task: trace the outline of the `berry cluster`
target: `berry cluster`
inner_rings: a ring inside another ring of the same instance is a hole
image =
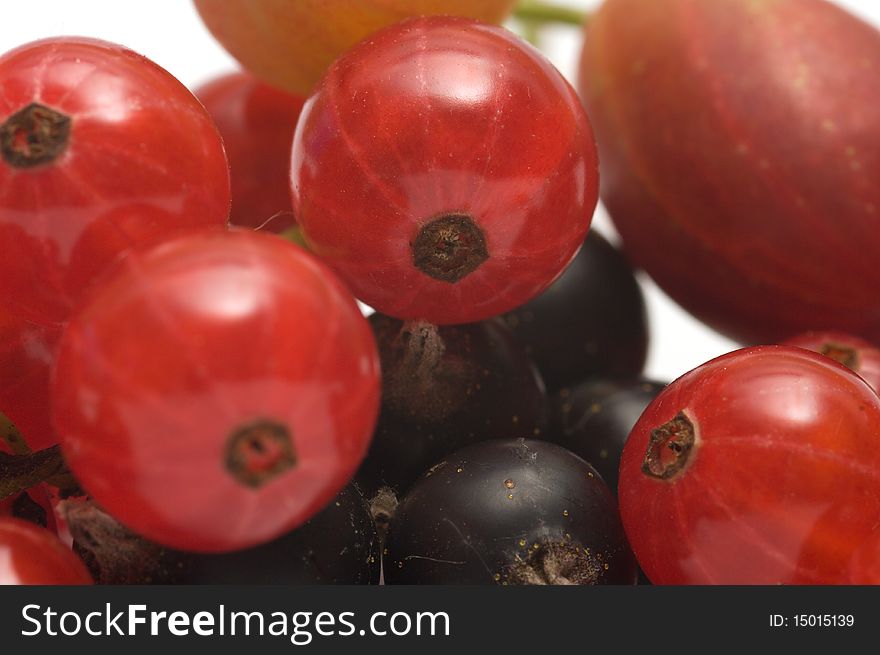
[[[607,0],[588,24],[579,95],[539,51],[497,24],[516,3],[431,0],[398,4],[195,0],[208,27],[247,68],[190,91],[159,66],[121,46],[85,38],[54,38],[20,46],[0,59],[0,584],[339,583],[385,584],[543,584],[880,583],[880,360],[878,319],[867,293],[876,273],[858,251],[838,260],[844,234],[821,220],[831,214],[866,244],[877,238],[869,217],[880,204],[880,123],[871,117],[875,90],[825,107],[822,139],[815,132],[813,105],[791,98],[850,87],[864,61],[880,68],[880,34],[818,0],[801,0],[798,15],[822,49],[801,49],[785,24],[793,4],[667,0]],[[642,377],[648,346],[647,316],[640,286],[626,256],[589,226],[599,198],[599,152],[605,199],[629,255],[686,307],[747,344],[666,384]],[[780,42],[817,66],[799,89],[781,88]],[[821,179],[818,164],[843,155],[849,169]],[[279,38],[293,24],[309,39]]]

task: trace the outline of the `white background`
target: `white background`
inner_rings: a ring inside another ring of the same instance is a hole
[[[191,88],[214,76],[236,68],[236,62],[210,37],[189,0],[42,0],[31,2],[19,0],[0,0],[0,53],[35,39],[58,35],[77,35],[97,37],[123,44],[154,60]],[[668,381],[711,358],[734,349],[737,345],[708,329],[683,311],[642,275],[651,325],[652,342],[646,372],[648,376]],[[569,79],[574,82],[580,48],[581,33],[575,28],[555,27],[544,31],[542,48]],[[851,11],[880,26],[880,0],[834,0]],[[613,227],[601,207],[593,222],[605,235],[614,237]],[[554,0],[558,3],[586,9],[598,5],[598,0]]]

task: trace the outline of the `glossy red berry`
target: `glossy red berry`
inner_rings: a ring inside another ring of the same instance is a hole
[[[619,488],[620,509],[627,535],[642,568],[653,583],[662,584],[832,584],[852,581],[853,559],[876,529],[880,508],[880,399],[863,380],[832,360],[803,349],[784,346],[763,346],[735,351],[704,364],[671,384],[649,405],[631,433],[622,455]]]
[[[313,516],[348,482],[367,449],[378,411],[379,385],[378,355],[371,331],[350,294],[321,263],[301,249],[277,237],[250,231],[215,232],[174,240],[146,253],[132,253],[72,318],[61,344],[53,383],[53,412],[65,457],[79,481],[104,509],[137,533],[166,546],[193,551],[229,551],[262,543],[282,535]]]
[[[85,38],[54,38],[25,45],[0,57],[0,324],[0,408],[15,421],[33,447],[39,447],[55,441],[45,418],[47,365],[59,337],[58,326],[66,320],[77,298],[121,253],[185,229],[226,225],[229,201],[228,170],[221,140],[208,114],[184,86],[157,65],[121,46]]]
[[[880,530],[876,530],[856,551],[850,561],[848,582],[852,584],[871,585],[880,585]]]
[[[291,205],[289,182],[290,154],[297,121],[305,99],[282,91],[261,82],[249,73],[235,72],[217,78],[197,88],[194,92],[212,116],[223,139],[230,167],[232,194],[231,224],[264,229],[274,232],[281,232],[296,224]]]
[[[294,142],[292,169],[294,209],[309,246],[339,272],[359,298],[389,316],[444,324],[476,321],[513,309],[545,289],[573,258],[584,239],[597,199],[597,160],[591,128],[575,92],[542,55],[508,31],[466,19],[437,17],[410,20],[373,35],[336,61],[305,106]]]
[[[92,583],[91,577],[82,561],[50,532],[21,520],[0,516],[0,585],[87,585]]]
[[[31,449],[37,450],[53,445],[57,440],[50,418],[48,394],[50,370],[55,346],[60,338],[62,327],[58,325],[37,325],[20,317],[0,314],[0,411],[6,414],[14,423]]]
[[[832,358],[859,374],[876,392],[880,387],[880,348],[865,340],[842,332],[808,332],[786,340],[784,344],[805,348]]]

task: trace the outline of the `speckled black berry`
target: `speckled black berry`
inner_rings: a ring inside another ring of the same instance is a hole
[[[384,559],[385,580],[389,584],[633,584],[636,576],[635,562],[624,537],[614,497],[592,467],[568,450],[547,442],[521,439],[488,441],[464,448],[433,466],[405,495],[391,521]]]
[[[96,582],[104,584],[379,584],[381,557],[377,532],[365,499],[355,485],[349,485],[322,511],[301,527],[265,545],[241,551],[219,555],[194,554],[165,548],[136,535],[87,500],[64,500],[63,510],[75,541],[74,547],[88,565]],[[229,516],[229,528],[234,530],[235,516]]]
[[[365,498],[355,485],[349,485],[323,510],[304,525],[282,537],[262,546],[228,554],[194,556],[189,568],[187,583],[194,584],[379,584],[381,558],[378,535]]]

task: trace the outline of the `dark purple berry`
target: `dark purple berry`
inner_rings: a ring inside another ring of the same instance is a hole
[[[594,380],[562,391],[556,401],[554,416],[554,429],[548,431],[548,439],[567,448],[593,465],[616,495],[621,452],[631,430],[646,407],[664,388],[665,384],[643,379],[626,381]]]
[[[385,581],[391,584],[634,584],[637,570],[621,526],[615,499],[594,469],[570,451],[548,442],[521,439],[488,441],[464,448],[436,464],[405,494],[391,520],[384,561]]]
[[[628,378],[641,374],[646,359],[648,343],[648,330],[646,310],[642,293],[631,268],[621,253],[593,229],[589,234],[580,252],[563,274],[549,289],[533,300],[503,317],[538,368],[549,391],[554,391],[591,377]]]
[[[448,454],[468,444],[491,438],[537,437],[544,429],[546,399],[542,383],[533,365],[502,322],[494,320],[474,324],[436,327],[427,323],[404,322],[374,314],[370,319],[379,347],[383,377],[383,398],[379,422],[367,456],[356,478],[370,498],[385,486],[398,494],[402,493],[429,467]]]

